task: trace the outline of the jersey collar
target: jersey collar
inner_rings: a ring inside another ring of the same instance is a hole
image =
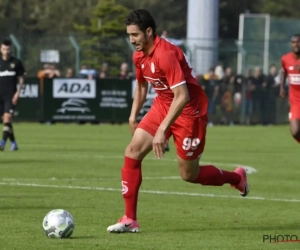
[[[158,44],[160,43],[161,39],[157,34],[154,40],[154,43],[150,52],[148,56],[151,56],[153,53]]]

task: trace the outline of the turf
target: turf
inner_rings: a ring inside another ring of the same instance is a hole
[[[296,235],[300,238],[299,207],[300,203],[299,160],[299,147],[290,136],[288,126],[268,127],[213,127],[208,129],[207,142],[202,161],[207,162],[216,162],[218,167],[228,170],[233,170],[237,163],[253,167],[257,172],[249,175],[251,190],[248,198],[240,198],[238,192],[227,185],[220,187],[205,187],[184,182],[179,178],[174,147],[171,142],[171,149],[162,160],[155,160],[151,152],[143,164],[143,182],[139,198],[138,217],[141,228],[140,234],[108,234],[105,229],[123,215],[123,202],[120,190],[121,186],[120,173],[124,149],[130,138],[128,127],[124,125],[60,125],[16,124],[15,129],[20,148],[18,152],[5,151],[0,153],[1,182],[0,207],[0,250],[37,249],[49,250],[60,249],[114,249],[164,250],[219,249],[299,249],[299,243],[284,243],[272,244],[263,241],[263,235]],[[75,218],[76,227],[71,239],[61,240],[48,239],[44,234],[42,228],[42,220],[49,211],[56,208],[67,209]]]

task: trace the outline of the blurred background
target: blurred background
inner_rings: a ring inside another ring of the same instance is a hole
[[[209,125],[221,124],[226,125],[242,124],[249,125],[259,124],[268,125],[283,124],[288,122],[288,100],[279,98],[279,81],[280,59],[283,54],[290,52],[290,37],[294,34],[300,33],[300,22],[299,15],[300,1],[296,0],[133,0],[93,0],[77,1],[55,0],[0,0],[0,39],[8,37],[13,41],[13,55],[22,60],[27,72],[26,80],[15,117],[18,121],[63,122],[126,122],[130,111],[135,74],[131,58],[134,50],[127,37],[123,20],[130,10],[137,8],[146,8],[153,14],[158,26],[158,34],[182,48],[196,72],[200,84],[206,91],[209,101]],[[141,116],[147,112],[155,94],[150,88],[148,98],[141,112]],[[95,94],[85,96],[82,91],[86,83],[95,85]],[[64,86],[68,86],[65,90],[65,95],[58,95],[54,93],[55,86]],[[79,85],[77,94],[71,93]]]

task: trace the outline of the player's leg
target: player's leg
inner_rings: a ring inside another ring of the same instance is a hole
[[[200,157],[204,150],[205,142],[207,120],[205,116],[201,118],[182,118],[176,121],[176,126],[172,127],[172,131],[174,138],[177,151],[179,168],[182,179],[188,182],[204,185],[217,186],[221,186],[225,184],[230,184],[239,191],[242,196],[246,196],[249,191],[249,187],[245,169],[238,167],[234,172],[222,170],[212,165],[207,165],[199,166]]]
[[[12,104],[12,100],[13,99],[9,98],[4,101],[4,109],[3,122],[4,126],[3,131],[3,135],[1,143],[1,148],[3,148],[4,149],[7,139],[10,139],[11,143],[11,150],[13,151],[18,150],[18,147],[15,138],[12,123],[12,117],[14,110],[15,106]]]
[[[289,115],[290,123],[290,130],[293,137],[299,144],[300,142],[300,106],[299,108],[294,105],[292,105],[290,111]]]
[[[142,173],[141,169],[142,161],[147,154],[152,150],[152,142],[157,129],[159,125],[161,120],[160,115],[153,111],[154,108],[151,109],[141,122],[139,123],[138,127],[135,132],[131,141],[126,148],[125,152],[124,163],[122,170],[122,194],[124,199],[125,207],[125,215],[115,224],[108,227],[107,230],[109,232],[114,232],[118,233],[127,232],[139,232],[139,225],[137,221],[137,210],[138,194],[140,186],[142,182]]]
[[[3,125],[4,123],[4,101],[2,100],[0,100],[0,112]],[[3,129],[3,134],[2,139],[0,145],[0,151],[3,151],[5,147],[5,143],[3,143],[4,133],[4,126]]]
[[[300,116],[299,119],[294,119],[290,121],[290,127],[291,133],[294,139],[299,143],[300,143]]]

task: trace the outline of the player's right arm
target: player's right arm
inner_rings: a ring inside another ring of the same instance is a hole
[[[135,57],[133,55],[133,59],[136,70],[136,80],[137,82],[136,87],[134,92],[134,96],[132,105],[131,112],[129,119],[129,124],[132,135],[133,135],[135,130],[137,126],[137,118],[146,99],[147,94],[148,90],[148,83],[144,78],[142,74],[140,66]]]
[[[284,98],[285,96],[285,84],[287,76],[287,72],[285,66],[285,64],[282,56],[281,61],[281,65],[282,65],[280,73],[280,97]]]

